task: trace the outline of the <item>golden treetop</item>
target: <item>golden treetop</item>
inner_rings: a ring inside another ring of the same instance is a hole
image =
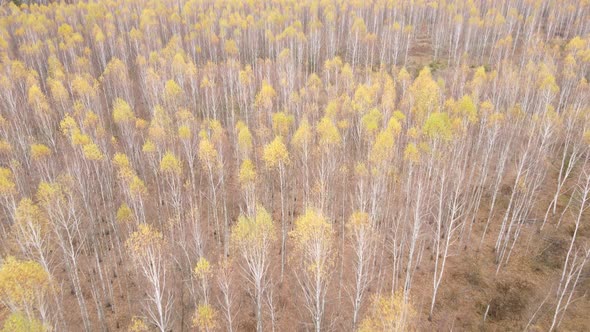
[[[263,155],[263,159],[267,167],[272,169],[273,168],[280,167],[290,162],[289,155],[288,151],[285,145],[281,136],[276,136],[275,139],[264,147]]]
[[[38,303],[46,293],[50,292],[52,288],[50,274],[38,263],[31,260],[19,260],[9,255],[4,261],[0,267],[0,299],[20,308],[30,307]]]
[[[299,126],[293,135],[291,143],[297,150],[302,150],[309,146],[313,138],[313,134],[309,122],[305,116],[300,122]]]
[[[4,324],[0,332],[42,332],[51,331],[51,329],[43,324],[43,323],[34,317],[29,317],[21,312],[13,312],[5,319]]]
[[[277,112],[272,114],[272,125],[274,133],[277,135],[285,137],[288,135],[291,126],[294,121],[294,116],[285,112]]]
[[[198,304],[193,321],[193,326],[201,329],[205,331],[208,331],[216,328],[217,324],[217,313],[215,309],[211,305],[207,304]]]
[[[435,112],[430,114],[423,127],[423,132],[428,136],[433,139],[440,139],[446,141],[451,140],[453,136],[451,120],[446,112]]]
[[[133,232],[127,240],[126,243],[127,248],[131,251],[132,254],[138,257],[143,257],[144,255],[159,251],[163,248],[164,244],[164,239],[162,233],[157,230],[149,224],[140,224],[137,231]]]
[[[333,234],[332,226],[318,209],[308,208],[303,215],[296,219],[295,224],[295,229],[290,233],[298,247],[302,248],[317,241],[324,241],[329,244],[332,239],[332,232]]]
[[[249,159],[245,159],[242,163],[239,170],[239,175],[238,175],[241,186],[244,187],[253,183],[256,179],[256,171],[253,162]]]
[[[424,67],[420,72],[418,76],[413,83],[410,89],[410,91],[414,99],[414,106],[412,110],[420,122],[428,113],[437,110],[440,103],[440,87],[432,78],[429,67]]]
[[[339,145],[341,141],[341,136],[339,131],[337,127],[331,118],[324,116],[317,125],[316,129],[318,133],[319,137],[319,142],[322,147],[328,148],[334,146]]]
[[[182,173],[182,164],[178,159],[171,151],[167,151],[162,158],[160,162],[160,171],[166,174],[171,174],[179,177]]]
[[[117,222],[124,224],[131,222],[134,218],[133,213],[129,206],[125,203],[122,203],[117,211],[116,218]]]
[[[380,295],[373,296],[369,310],[366,316],[362,321],[359,328],[359,332],[385,331],[398,332],[412,331],[416,328],[411,324],[416,314],[410,303],[405,302],[401,291],[392,296]]]
[[[263,81],[262,86],[255,99],[254,106],[258,108],[266,109],[267,110],[272,109],[274,99],[276,96],[276,92],[272,86],[267,81]]]
[[[5,196],[12,195],[16,193],[16,185],[14,181],[14,176],[12,172],[9,168],[0,167],[0,195]]]
[[[194,276],[198,278],[199,279],[203,279],[208,277],[212,272],[212,268],[210,263],[206,258],[202,257],[200,257],[193,271]]]
[[[31,154],[32,159],[36,161],[43,160],[44,160],[50,156],[52,152],[50,148],[43,144],[39,144],[35,143],[31,144],[30,148]]]
[[[206,133],[202,132],[201,135],[201,139],[199,143],[198,152],[199,160],[203,163],[203,167],[211,167],[217,170],[221,168],[221,163],[219,159],[219,155],[215,147],[208,137],[207,137]]]
[[[90,143],[83,145],[83,153],[84,155],[88,160],[97,161],[104,159],[104,156],[97,144],[93,143]]]
[[[133,121],[135,117],[130,105],[124,100],[118,97],[114,102],[112,111],[113,117],[114,122],[119,124],[120,123],[127,123]]]
[[[275,239],[275,227],[271,216],[263,206],[257,204],[255,216],[248,217],[243,215],[239,216],[238,221],[232,229],[231,238],[234,245],[239,251],[241,246],[245,249],[260,249]]]

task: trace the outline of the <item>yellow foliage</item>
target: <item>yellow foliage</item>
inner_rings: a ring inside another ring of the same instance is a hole
[[[361,123],[363,128],[372,138],[375,134],[379,129],[382,119],[382,114],[378,109],[374,108],[361,117]]]
[[[12,146],[7,140],[1,139],[0,142],[0,154],[8,154],[12,152]]]
[[[153,116],[148,131],[150,139],[159,142],[164,141],[170,136],[172,128],[171,126],[172,122],[169,115],[163,107],[159,105],[154,106]]]
[[[257,95],[256,94],[254,105],[256,108],[260,108],[268,110],[272,108],[273,104],[273,101],[276,96],[276,92],[272,86],[266,81],[263,81],[261,89]]]
[[[148,224],[140,224],[137,231],[133,232],[127,240],[126,245],[132,254],[137,257],[143,257],[149,253],[161,250],[164,244],[163,234],[157,230],[152,226]]]
[[[83,126],[87,128],[95,128],[98,132],[99,126],[99,118],[97,114],[91,111],[87,111],[84,118],[83,122]]]
[[[172,152],[168,151],[167,151],[162,158],[160,162],[160,170],[164,173],[179,176],[182,174],[182,165],[181,163]]]
[[[407,134],[409,138],[416,139],[419,137],[420,137],[421,133],[419,129],[415,127],[412,127],[408,129]]]
[[[227,40],[226,40],[224,44],[224,49],[226,53],[230,55],[234,55],[238,53],[239,50],[237,45],[235,41],[231,39]]]
[[[369,154],[369,160],[376,164],[388,161],[392,155],[395,142],[395,138],[399,134],[401,130],[401,126],[395,118],[391,118],[386,127],[378,134],[372,147]]]
[[[175,114],[175,115],[179,122],[187,124],[195,121],[195,117],[193,113],[191,113],[188,109],[184,108],[180,108]]]
[[[252,183],[256,180],[256,170],[255,170],[253,162],[249,159],[245,159],[242,163],[240,167],[239,174],[239,181],[242,186],[243,187]]]
[[[36,195],[37,199],[45,209],[50,208],[55,204],[64,200],[65,200],[64,193],[64,189],[60,183],[50,183],[43,181],[39,183],[38,189]]]
[[[84,134],[78,129],[74,129],[72,132],[71,141],[73,145],[78,146],[82,146],[87,145],[92,143],[91,139],[88,135]]]
[[[483,85],[487,78],[486,71],[485,73],[485,69],[482,65],[476,69],[476,70],[474,74],[473,79],[471,83],[473,90],[477,89]]]
[[[492,114],[494,110],[494,106],[491,102],[486,100],[480,104],[480,109],[482,114],[488,115]]]
[[[116,218],[117,222],[124,224],[129,223],[133,220],[134,216],[132,211],[129,206],[125,203],[122,203],[117,212]]]
[[[73,28],[69,24],[65,23],[58,27],[58,34],[62,41],[60,44],[60,49],[66,49],[74,47],[76,44],[80,44],[84,41],[82,35],[79,33],[75,32]]]
[[[420,159],[420,153],[418,149],[414,143],[409,143],[406,147],[404,151],[404,159],[413,163],[418,163]]]
[[[176,103],[178,99],[182,98],[183,93],[184,93],[181,87],[173,80],[168,80],[165,84],[164,95],[164,99],[167,104],[174,104]]]
[[[203,165],[203,167],[211,167],[214,169],[220,169],[221,166],[218,153],[214,146],[209,139],[205,135],[201,135],[201,140],[199,143],[198,153],[199,159]]]
[[[404,82],[404,81],[407,82],[412,78],[405,67],[402,67],[399,72],[397,77],[399,81]]]
[[[95,24],[93,28],[93,32],[95,40],[97,43],[101,43],[104,42],[105,38],[105,36],[102,30],[99,26]]]
[[[0,168],[0,195],[5,196],[12,195],[16,193],[16,185],[14,181],[14,176],[11,170],[7,168],[1,167]]]
[[[45,159],[50,156],[52,152],[50,148],[43,144],[31,144],[30,148],[31,154],[32,159],[36,161]]]
[[[178,135],[180,139],[187,140],[191,138],[191,136],[192,136],[190,127],[186,125],[180,125],[178,129]]]
[[[0,267],[0,298],[5,301],[19,308],[24,308],[38,303],[46,293],[50,292],[52,288],[49,273],[38,263],[31,260],[18,260],[12,256],[8,256]]]
[[[276,135],[283,136],[287,136],[294,119],[293,115],[288,114],[284,112],[277,112],[272,115],[272,122],[273,130]]]
[[[142,147],[142,151],[145,153],[152,153],[156,151],[156,146],[152,140],[148,139],[148,141],[147,139]]]
[[[336,126],[331,119],[327,117],[323,117],[318,124],[316,129],[319,135],[320,145],[326,148],[328,148],[339,144],[341,140],[341,136]]]
[[[208,127],[211,133],[211,137],[212,141],[217,143],[222,141],[224,137],[224,129],[220,121],[216,119],[208,119],[204,122]]]
[[[238,76],[239,82],[243,85],[248,85],[252,82],[253,78],[253,76],[252,69],[250,65],[246,65],[244,69],[240,71]]]
[[[381,104],[385,110],[391,110],[395,108],[396,98],[396,94],[395,83],[392,78],[388,75],[386,75],[385,80],[385,84],[383,88],[382,100]]]
[[[147,325],[141,318],[137,317],[133,317],[131,321],[131,323],[128,329],[128,332],[145,332],[149,331],[149,329]]]
[[[289,163],[289,154],[281,136],[276,136],[275,139],[264,147],[263,155],[263,159],[267,167],[271,169],[284,165]]]
[[[339,105],[338,101],[334,100],[330,101],[329,101],[324,111],[324,116],[327,117],[334,119],[338,114],[339,110]]]
[[[211,305],[205,304],[199,304],[195,313],[193,320],[193,326],[201,329],[207,331],[214,329],[217,325],[217,313],[215,309]]]
[[[135,117],[134,113],[129,104],[124,100],[118,97],[114,102],[113,109],[112,113],[114,122],[118,124],[123,123],[127,123],[133,121]]]
[[[113,158],[113,163],[117,168],[121,169],[126,168],[130,168],[131,166],[131,164],[129,160],[125,154],[123,153],[115,153],[114,157]]]
[[[437,110],[440,102],[440,87],[432,78],[429,67],[424,67],[420,72],[418,76],[410,88],[410,91],[414,99],[414,105],[412,109],[413,112],[420,122],[423,119],[425,115],[433,111]]]
[[[72,89],[75,95],[81,98],[86,98],[93,97],[96,93],[96,88],[90,83],[88,81],[91,77],[82,76],[76,75],[72,81]]]
[[[50,108],[46,97],[43,93],[38,85],[34,84],[29,88],[28,93],[28,103],[30,107],[34,110],[38,112],[43,113],[49,112]]]
[[[587,42],[579,36],[576,36],[570,40],[565,47],[567,51],[571,52],[575,52],[577,51],[586,49],[587,45]]]
[[[210,275],[212,271],[211,265],[209,261],[205,258],[204,257],[200,257],[193,271],[194,276],[199,279],[203,279]]]
[[[300,122],[299,127],[293,135],[291,143],[295,148],[301,151],[311,144],[312,137],[313,139],[311,128],[307,118],[303,118]]]
[[[21,225],[23,230],[27,230],[31,227],[35,228],[35,231],[42,231],[46,230],[48,223],[47,217],[39,206],[34,203],[31,199],[27,198],[23,198],[19,203],[16,209],[15,214],[15,225]]]
[[[249,129],[244,123],[240,122],[236,125],[236,126],[238,130],[238,147],[240,151],[247,155],[252,151],[253,146],[251,133]]]
[[[231,236],[232,244],[239,250],[255,250],[263,248],[267,244],[275,240],[275,227],[271,216],[262,205],[257,205],[256,210],[256,215],[252,217],[247,217],[243,215],[239,215],[238,222],[233,226]]]
[[[391,132],[394,136],[398,136],[400,133],[402,129],[402,127],[397,118],[395,117],[391,117],[393,118],[390,118],[387,124],[387,130]]]
[[[328,71],[333,70],[337,70],[341,68],[343,64],[342,59],[338,56],[337,56],[332,59],[326,59],[324,63],[324,70]]]
[[[469,95],[465,95],[458,101],[457,106],[457,112],[462,116],[468,119],[468,121],[472,123],[476,121],[477,117],[477,108],[471,97]]]
[[[366,163],[357,163],[355,166],[354,171],[355,175],[359,177],[365,177],[369,175],[369,172],[365,164]]]
[[[369,155],[369,160],[376,164],[387,161],[392,154],[395,141],[393,133],[390,131],[385,129],[380,132],[376,137],[375,142],[371,148]]]
[[[129,186],[130,193],[135,196],[139,196],[140,197],[146,195],[148,192],[147,188],[145,185],[144,181],[140,179],[137,175],[133,176],[133,177]]]
[[[183,54],[179,52],[177,52],[174,56],[172,62],[172,70],[176,75],[183,74],[186,70],[186,63]]]
[[[58,58],[54,55],[50,55],[48,59],[47,58],[48,69],[48,73],[52,79],[62,80],[65,79],[64,68],[62,64]]]
[[[70,115],[66,115],[62,120],[60,123],[60,129],[64,135],[71,135],[73,130],[77,129],[78,127],[76,122]]]
[[[322,88],[323,84],[322,80],[320,78],[316,73],[312,73],[308,78],[306,84],[306,86],[309,90],[314,91],[318,91]]]
[[[555,77],[548,66],[544,63],[540,65],[539,71],[538,85],[540,89],[548,91],[553,94],[557,94],[559,91],[559,87],[556,82],[556,78]]]
[[[326,219],[320,211],[312,208],[307,208],[304,214],[297,218],[295,222],[295,228],[290,234],[294,241],[298,257],[301,257],[304,267],[313,274],[318,274],[324,276],[329,273],[332,261],[329,255],[332,247],[333,237],[332,225]]]
[[[64,86],[62,82],[58,80],[49,78],[47,81],[51,97],[56,101],[61,102],[68,100],[69,96],[69,94],[67,90]]]
[[[94,143],[90,143],[83,146],[83,153],[86,158],[90,160],[96,161],[101,160],[105,157],[104,156],[100,150],[100,148]]]
[[[349,63],[345,63],[341,70],[341,76],[344,82],[347,82],[352,85],[355,83],[354,75],[352,71],[352,69]]]
[[[347,225],[348,231],[352,231],[370,226],[369,221],[369,217],[368,213],[359,211],[356,211],[352,213],[352,214]]]
[[[376,295],[374,296],[368,313],[361,323],[358,332],[402,332],[415,330],[412,321],[416,314],[410,303],[406,303],[401,292],[397,292],[394,296],[384,296]]]
[[[367,28],[364,21],[362,17],[356,17],[353,23],[351,30],[356,33],[358,33],[362,36],[363,35],[367,32]]]
[[[357,112],[364,113],[367,109],[373,105],[375,96],[374,95],[374,90],[370,87],[364,84],[360,84],[357,88],[354,95],[353,103],[353,107]]]
[[[451,140],[453,136],[452,128],[452,124],[450,119],[447,113],[440,112],[436,112],[430,114],[423,127],[423,132],[428,136],[433,139]]]
[[[0,332],[44,332],[51,330],[42,324],[44,323],[33,317],[28,317],[24,314],[20,312],[13,312],[5,319],[3,327]]]
[[[295,229],[290,234],[293,238],[298,246],[304,246],[310,241],[317,237],[324,239],[327,241],[331,241],[332,231],[332,227],[320,211],[312,208],[308,208],[303,215],[296,219],[295,224]]]

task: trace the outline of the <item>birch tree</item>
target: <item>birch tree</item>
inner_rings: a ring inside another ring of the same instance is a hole
[[[250,286],[248,290],[252,297],[254,302],[256,321],[256,330],[259,332],[263,331],[264,322],[263,311],[264,297],[270,285],[270,250],[275,239],[275,235],[274,224],[271,216],[261,205],[257,206],[255,216],[249,217],[242,215],[238,218],[238,222],[233,226],[232,233],[232,242],[234,250],[240,258],[240,266],[244,275]]]
[[[290,234],[294,241],[295,249],[292,255],[294,263],[295,274],[302,289],[302,295],[305,306],[311,317],[313,329],[317,332],[321,331],[323,327],[327,293],[329,282],[331,279],[331,272],[334,262],[333,233],[332,226],[326,219],[319,210],[308,208],[304,214],[295,220],[295,228]]]
[[[127,240],[126,245],[140,273],[146,280],[149,286],[149,291],[147,294],[146,313],[152,323],[162,332],[167,331],[172,325],[173,296],[168,288],[167,281],[167,272],[165,252],[165,242],[162,233],[149,224],[140,224],[137,231],[133,232]]]

